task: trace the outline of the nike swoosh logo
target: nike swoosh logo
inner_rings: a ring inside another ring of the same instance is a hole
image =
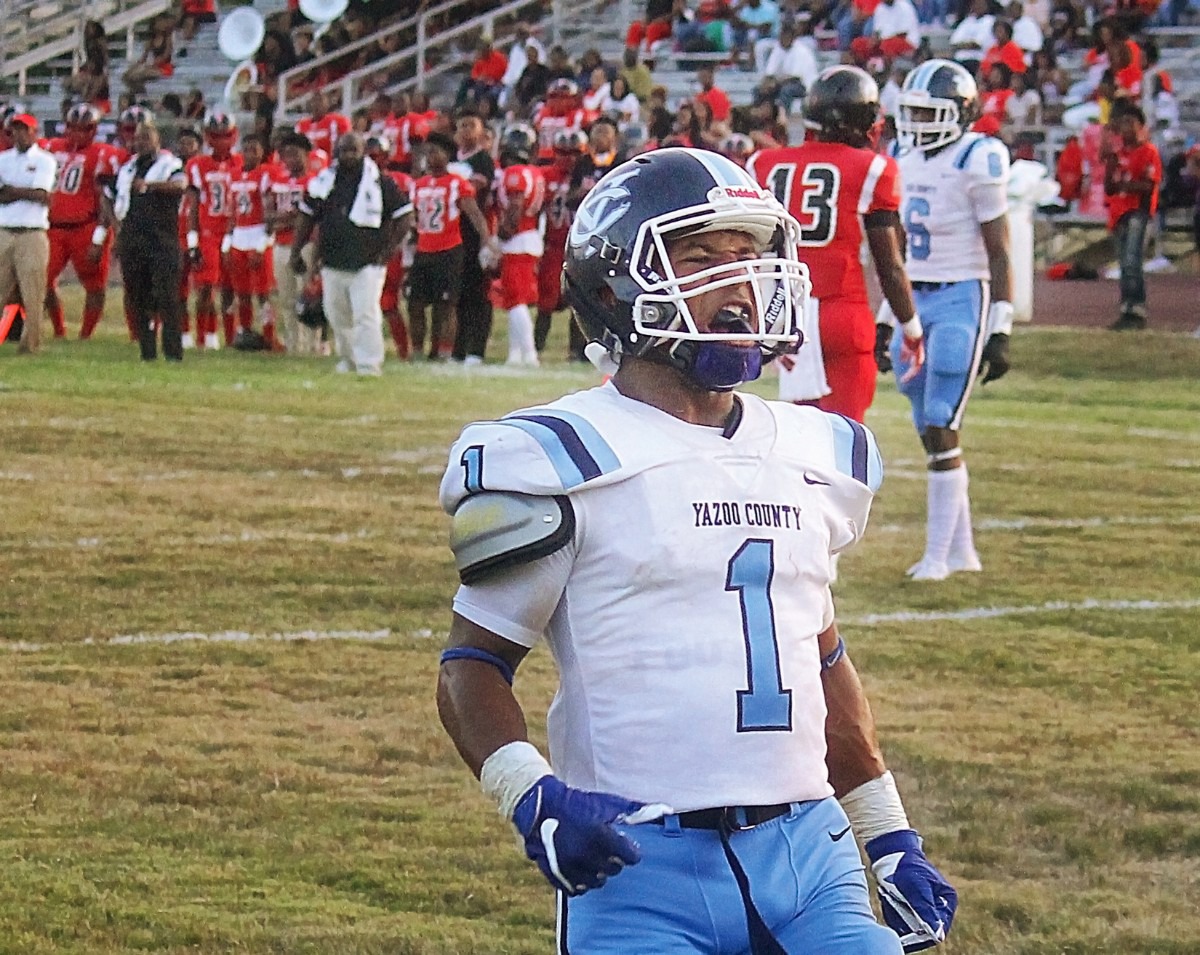
[[[803,475],[804,482],[809,485],[830,486],[830,482],[828,482],[811,477],[806,471]]]
[[[827,833],[830,839],[834,842],[838,842],[848,834],[851,830],[851,826],[849,825],[838,833]]]

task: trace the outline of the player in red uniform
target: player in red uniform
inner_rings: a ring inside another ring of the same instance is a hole
[[[498,176],[497,200],[500,213],[497,228],[502,250],[500,274],[500,305],[508,311],[509,350],[507,364],[536,366],[540,364],[535,344],[531,308],[535,308],[539,298],[538,269],[544,246],[539,220],[546,194],[546,185],[541,169],[531,164],[537,149],[537,136],[533,129],[524,125],[515,125],[505,132],[499,148],[499,157],[502,168]]]
[[[813,323],[807,320],[806,343],[792,360],[793,368],[780,371],[780,397],[800,403],[813,403],[861,422],[874,397],[879,369],[875,355],[878,338],[859,255],[865,232],[885,298],[904,328],[908,352],[923,360],[921,330],[897,237],[900,229],[898,168],[894,160],[876,153],[873,148],[879,124],[879,101],[876,83],[865,71],[853,66],[835,66],[824,71],[814,83],[805,101],[806,123],[812,137],[802,145],[765,150],[752,157],[747,168],[762,186],[771,189],[800,224],[799,255],[809,269],[818,311],[819,336],[812,335]]]
[[[544,249],[538,270],[538,291],[537,314],[534,333],[535,346],[539,355],[543,352],[551,326],[553,313],[561,307],[561,282],[566,239],[573,219],[573,209],[568,200],[574,169],[579,159],[587,149],[588,139],[583,131],[567,131],[559,134],[554,143],[554,158],[552,164],[542,167],[545,184],[545,201],[543,207],[545,215]]]
[[[534,114],[533,124],[537,133],[538,149],[537,155],[539,162],[551,162],[554,157],[554,143],[560,133],[582,131],[587,122],[587,113],[582,107],[582,101],[578,86],[575,82],[567,79],[558,79],[551,82],[547,90],[545,101]]]
[[[46,306],[56,338],[65,335],[64,312],[57,288],[57,279],[68,263],[72,264],[86,293],[80,339],[89,339],[102,317],[110,262],[111,240],[108,230],[100,225],[100,196],[104,183],[114,180],[118,168],[115,150],[107,144],[95,141],[100,116],[95,107],[80,103],[67,111],[65,136],[51,140],[46,147],[58,163],[58,175],[51,198]]]
[[[189,214],[187,202],[180,202],[178,219],[178,236],[180,249],[185,250],[180,265],[179,303],[181,326],[181,340],[183,349],[196,348],[197,340],[192,334],[188,304],[189,295],[191,260],[186,253],[189,227]],[[202,144],[200,135],[193,127],[183,127],[177,134],[175,153],[185,166],[190,160],[201,153]]]
[[[319,90],[310,95],[310,116],[302,119],[295,125],[295,131],[309,139],[313,149],[322,151],[327,156],[334,156],[338,137],[351,130],[351,121],[344,115],[329,111],[329,95]]]
[[[401,309],[401,289],[404,283],[406,268],[406,255],[411,255],[411,245],[403,240],[388,261],[383,291],[381,295],[381,309],[390,329],[398,356],[402,361],[411,358],[411,345],[408,333],[407,320]],[[385,174],[392,178],[403,195],[410,198],[413,194],[413,178],[406,173],[389,167],[389,159],[392,154],[392,143],[383,135],[372,134],[365,140],[366,155],[373,160]]]
[[[413,263],[407,276],[411,345],[414,357],[423,353],[426,335],[426,307],[432,307],[431,360],[442,360],[450,356],[456,332],[457,306],[463,267],[463,244],[461,216],[466,215],[482,237],[488,234],[487,224],[475,198],[475,189],[469,179],[446,170],[457,149],[455,142],[446,133],[430,133],[425,146],[426,174],[415,181],[412,194],[416,215],[417,240]],[[489,243],[488,249],[498,257],[498,249]]]
[[[317,354],[320,342],[320,330],[298,322],[298,309],[307,275],[295,273],[289,266],[299,203],[313,174],[310,167],[311,142],[297,132],[284,135],[279,144],[280,163],[271,170],[269,187],[263,204],[268,227],[274,239],[272,254],[276,282],[277,302],[276,314],[282,327],[282,341],[286,351],[295,354]],[[308,245],[301,253],[306,265],[310,268],[313,245]]]
[[[232,208],[227,235],[226,271],[236,299],[240,340],[243,344],[250,340],[254,325],[254,301],[258,301],[262,340],[268,349],[274,350],[276,346],[274,311],[270,299],[275,284],[273,256],[270,247],[274,242],[267,228],[264,207],[264,195],[269,190],[272,177],[270,168],[263,164],[268,146],[260,135],[251,133],[242,140],[242,167],[231,176],[230,191]]]
[[[214,290],[222,281],[222,251],[232,211],[231,188],[233,176],[241,170],[242,158],[231,153],[238,129],[230,117],[218,111],[210,114],[205,121],[204,138],[212,152],[194,157],[185,168],[188,181],[187,200],[189,211],[189,227],[186,239],[192,282],[197,294],[196,314],[197,334],[203,336],[204,348],[219,348]],[[223,308],[225,344],[231,346],[236,332],[233,314]]]

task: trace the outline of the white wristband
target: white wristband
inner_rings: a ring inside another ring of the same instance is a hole
[[[890,770],[879,777],[861,785],[842,797],[839,801],[849,820],[859,842],[864,844],[881,835],[911,828]]]
[[[221,254],[226,254],[232,249],[232,237],[230,234],[226,234],[223,239],[220,248]]]
[[[920,339],[923,335],[923,327],[919,315],[915,312],[912,317],[907,321],[902,323],[901,328],[905,339],[914,340]]]
[[[1014,309],[1010,302],[998,301],[991,304],[988,315],[988,335],[1001,334],[1010,335],[1012,330]]]
[[[97,225],[92,233],[91,244],[96,245],[102,245],[106,239],[108,232],[108,228],[102,225]]]
[[[551,766],[533,745],[524,741],[514,741],[500,747],[485,760],[481,769],[480,780],[483,791],[495,801],[502,816],[511,821],[516,805],[529,789],[545,776],[553,774]]]
[[[186,242],[188,250],[198,249],[199,245],[199,236],[198,232],[194,230],[189,230],[186,235]]]

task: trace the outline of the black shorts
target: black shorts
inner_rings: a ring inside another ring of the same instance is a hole
[[[407,298],[424,303],[442,303],[457,304],[460,295],[464,256],[462,244],[449,250],[427,253],[417,252],[407,275],[406,286]]]

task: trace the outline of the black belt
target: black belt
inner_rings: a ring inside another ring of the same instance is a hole
[[[735,831],[752,828],[772,820],[791,811],[793,803],[759,806],[718,807],[685,812],[676,814],[681,828],[695,829]],[[663,824],[661,818],[658,823]]]
[[[926,292],[938,291],[958,283],[952,282],[911,281],[911,286],[915,291]]]
[[[0,226],[0,230],[10,232],[20,233],[33,232],[42,232],[47,231],[43,228],[39,227]]]

